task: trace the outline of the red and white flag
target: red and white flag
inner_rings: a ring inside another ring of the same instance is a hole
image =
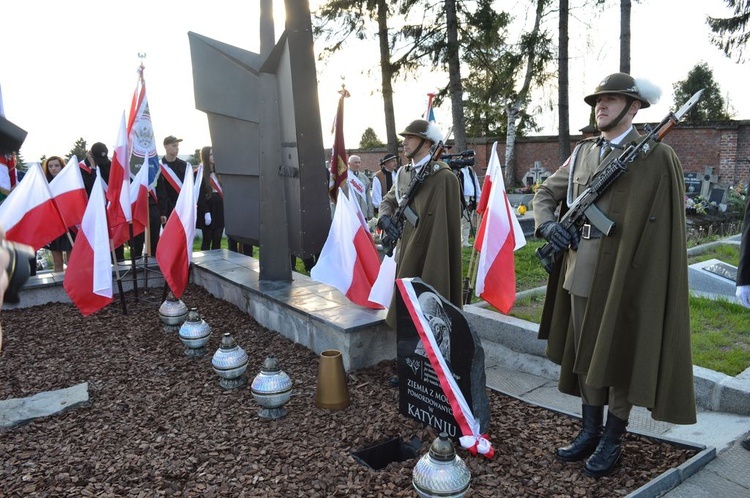
[[[0,223],[6,230],[6,239],[28,245],[37,250],[66,232],[67,228],[52,198],[49,186],[39,163],[34,163],[28,169],[22,180],[0,206]]]
[[[179,299],[186,288],[189,278],[189,272],[196,226],[196,193],[193,176],[187,168],[184,181],[174,208],[161,235],[156,253],[156,259],[167,282],[173,294]]]
[[[514,214],[506,193],[495,142],[492,150],[489,167],[493,172],[493,185],[477,235],[475,247],[480,253],[477,269],[475,293],[503,313],[507,314],[515,303],[516,289],[514,251],[526,245],[526,240],[519,222]]]
[[[143,233],[149,224],[148,183],[149,171],[148,162],[144,162],[130,185],[130,198],[132,215],[133,235],[135,236]]]
[[[132,220],[129,186],[129,163],[125,114],[123,112],[111,166],[106,197],[108,202],[107,209],[107,219],[110,229],[110,236],[113,240],[114,247],[118,247],[129,239],[128,225]]]
[[[486,209],[492,187],[493,177],[495,173],[495,168],[500,169],[499,159],[494,161],[491,158],[484,178],[480,197],[477,203],[476,212],[480,215],[482,215]],[[495,142],[493,146],[493,150],[492,154],[496,154],[496,150],[497,142]]]
[[[50,191],[56,205],[64,221],[65,225],[69,228],[80,224],[83,218],[86,208],[88,202],[88,198],[76,155],[72,155],[68,161],[66,166],[57,174],[49,184]]]
[[[9,191],[13,189],[17,184],[16,167],[16,157],[12,154],[0,154],[0,188]]]
[[[98,172],[85,213],[70,256],[63,283],[63,287],[72,301],[84,316],[93,314],[113,301],[113,292],[110,247],[104,195],[103,182]]]
[[[356,304],[380,310],[382,305],[369,300],[370,293],[378,275],[380,264],[378,253],[373,240],[355,201],[339,191],[337,205],[327,239],[316,264],[311,271],[311,279],[330,285],[345,294],[347,298]]]
[[[138,81],[132,98],[127,125],[129,153],[131,175],[138,174],[133,172],[139,171],[143,163],[147,163],[149,173],[148,178],[148,186],[151,195],[156,198],[155,188],[159,173],[159,163],[148,101],[144,76],[145,67],[142,63],[138,70]]]
[[[337,203],[337,196],[341,186],[347,181],[348,172],[346,148],[344,142],[344,99],[351,95],[344,87],[338,92],[340,96],[333,125],[334,140],[332,149],[330,165],[329,194],[331,201]]]

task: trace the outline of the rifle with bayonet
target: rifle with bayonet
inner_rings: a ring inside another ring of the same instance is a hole
[[[565,214],[560,218],[559,222],[565,230],[572,234],[581,231],[584,224],[588,222],[606,236],[611,236],[615,228],[615,223],[606,216],[595,204],[601,197],[628,169],[628,165],[636,159],[641,152],[648,152],[652,141],[659,142],[678,124],[680,120],[700,99],[704,90],[699,90],[675,113],[670,113],[655,127],[646,126],[647,134],[637,143],[630,143],[619,156],[611,160],[589,186],[574,200]],[[536,251],[537,255],[545,269],[551,273],[560,254],[556,251],[554,245],[548,242]]]
[[[439,160],[444,149],[444,144],[448,139],[452,131],[452,127],[443,140],[432,146],[430,150],[430,159],[411,180],[407,188],[407,192],[400,200],[397,208],[391,217],[391,221],[398,229],[399,234],[398,237],[390,237],[384,229],[381,234],[381,244],[386,255],[392,256],[398,241],[403,233],[403,228],[404,222],[407,218],[412,217],[412,224],[416,227],[418,220],[414,215],[413,211],[407,211],[411,202],[414,198],[418,189],[430,173],[430,168],[427,166],[432,162]]]

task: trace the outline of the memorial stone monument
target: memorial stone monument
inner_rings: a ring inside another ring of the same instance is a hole
[[[261,10],[260,23],[261,53],[254,53],[190,32],[188,36],[190,41],[196,108],[207,113],[217,173],[221,175],[223,185],[226,234],[240,242],[260,246],[260,279],[291,281],[290,254],[304,259],[320,252],[327,236],[331,220],[328,199],[328,185],[317,92],[317,80],[309,5],[307,0],[285,0],[286,12],[285,30],[279,39],[275,41],[272,0],[260,0]]]
[[[430,286],[416,277],[412,282],[424,317],[430,325],[430,329],[450,371],[473,414],[475,419],[479,421],[481,433],[486,433],[489,427],[490,412],[486,389],[484,354],[480,339],[459,309],[443,298]],[[397,366],[399,378],[399,410],[402,415],[418,420],[447,434],[455,441],[462,436],[446,394],[442,388],[436,371],[432,366],[401,292],[396,291],[397,321]]]

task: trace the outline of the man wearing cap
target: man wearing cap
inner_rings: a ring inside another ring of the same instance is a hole
[[[419,118],[409,124],[402,133],[404,155],[411,162],[398,170],[393,188],[385,196],[380,205],[378,227],[396,239],[401,236],[396,248],[396,278],[419,277],[457,307],[462,309],[461,213],[459,181],[449,166],[443,162],[431,160],[431,147],[442,140],[441,132],[435,124]],[[423,168],[428,168],[428,174],[408,205],[409,215],[401,228],[392,218],[412,179]],[[385,321],[393,328],[396,324],[396,307],[391,304]]]
[[[380,205],[384,196],[391,188],[396,175],[397,163],[397,156],[391,153],[384,155],[380,162],[380,170],[374,175],[374,179],[372,183],[372,203],[375,214],[378,214]]]
[[[536,235],[545,239],[562,254],[550,275],[539,337],[548,340],[547,356],[560,366],[559,391],[582,397],[582,430],[571,443],[556,450],[556,457],[564,462],[585,461],[584,473],[596,478],[612,473],[621,457],[621,441],[633,405],[647,407],[654,419],[679,424],[693,424],[696,420],[689,322],[689,303],[685,233],[684,188],[682,166],[671,146],[655,142],[628,166],[628,171],[596,202],[597,207],[616,224],[613,234],[606,236],[587,222],[580,232],[567,232],[557,221],[555,211],[559,206],[563,213],[612,159],[618,157],[625,145],[642,140],[632,123],[636,113],[658,99],[659,91],[652,85],[620,72],[607,76],[584,101],[592,107],[600,136],[583,140],[575,148],[570,158],[540,186],[532,202]],[[604,405],[608,405],[608,414],[603,427]]]
[[[163,144],[166,152],[161,161],[160,167],[161,173],[157,182],[157,197],[161,220],[161,224],[165,225],[168,218],[175,206],[179,195],[187,166],[187,162],[178,157],[179,149],[179,143],[183,140],[171,135],[164,139]]]

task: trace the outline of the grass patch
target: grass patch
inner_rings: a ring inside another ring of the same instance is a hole
[[[717,301],[705,298],[690,296],[690,311],[693,364],[733,376],[737,375],[750,366],[750,311],[737,304],[724,300]],[[531,240],[525,247],[515,253],[517,291],[532,289],[546,284],[547,276],[535,255],[535,250],[542,245],[543,241]],[[543,293],[518,299],[509,314],[514,317],[534,323],[540,323],[545,297]],[[739,264],[739,246],[734,244],[720,244],[688,259],[688,265],[712,259],[717,259],[735,266]]]
[[[737,304],[722,300],[713,300],[691,296],[690,301],[690,314],[693,355],[694,364],[734,376],[745,370],[750,364],[750,311]]]
[[[723,300],[713,300],[700,297],[690,296],[690,307],[691,336],[693,364],[732,376],[736,376],[750,366],[750,311],[737,304]],[[509,315],[535,323],[540,323],[545,296],[541,294],[535,296],[527,297],[517,300]]]
[[[740,249],[739,245],[733,244],[719,244],[699,254],[688,258],[688,265],[689,265],[712,259],[718,259],[726,263],[736,266],[739,264],[739,255]]]

